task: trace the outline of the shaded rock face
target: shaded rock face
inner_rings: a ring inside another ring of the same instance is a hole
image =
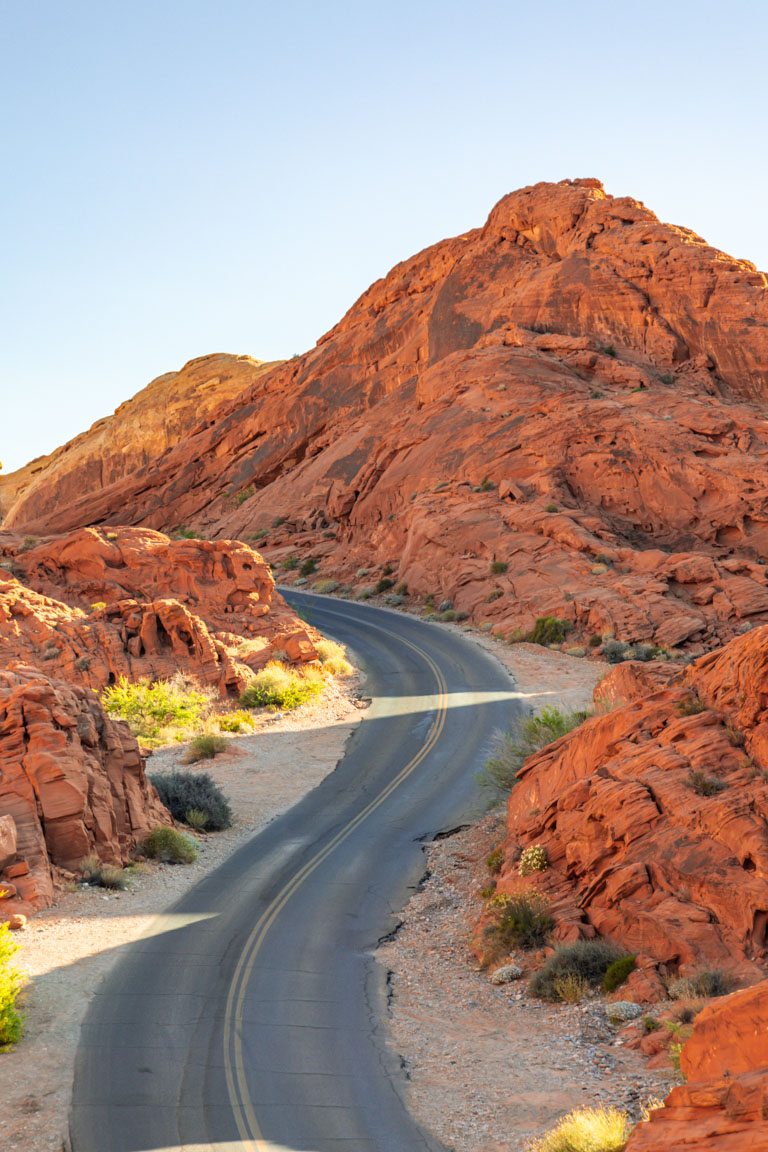
[[[680,1063],[688,1083],[673,1089],[662,1108],[651,1113],[649,1121],[638,1126],[628,1141],[626,1152],[666,1152],[670,1149],[685,1149],[691,1152],[763,1152],[768,1146],[768,983],[763,983],[709,1004],[696,1018],[691,1036],[682,1049]]]
[[[0,921],[50,905],[58,869],[74,870],[85,855],[96,854],[102,861],[126,864],[131,849],[152,827],[173,822],[146,778],[138,746],[126,723],[107,717],[93,691],[52,680],[35,669],[20,667],[0,672],[0,809],[4,813],[0,841],[3,851],[0,857]]]
[[[246,356],[212,355],[189,362],[181,371],[169,373],[154,380],[135,396],[121,405],[114,414],[98,421],[88,430],[49,455],[35,459],[23,468],[0,478],[0,504],[6,528],[37,516],[50,504],[60,505],[99,490],[104,486],[124,479],[139,468],[153,462],[182,438],[189,430],[207,419],[209,412],[275,366]]]
[[[169,678],[181,669],[224,692],[237,692],[254,669],[266,662],[276,649],[302,650],[301,660],[317,656],[308,631],[276,591],[269,567],[249,546],[236,541],[175,540],[150,530],[118,527],[104,531],[92,527],[60,538],[51,538],[31,548],[12,535],[0,532],[0,662],[21,661],[39,666],[45,673],[99,689],[125,675],[129,680]]]
[[[320,558],[322,574],[350,581],[360,565],[392,563],[395,579],[503,629],[528,628],[537,616],[555,613],[584,634],[613,630],[621,639],[711,649],[749,623],[768,619],[768,573],[760,558],[768,547],[764,484],[768,447],[763,408],[768,387],[768,290],[764,274],[713,249],[688,230],[662,224],[641,203],[607,196],[596,180],[535,185],[503,198],[482,228],[436,245],[400,264],[368,290],[314,350],[254,380],[150,467],[87,496],[58,499],[40,483],[36,500],[14,519],[28,531],[58,531],[121,519],[158,528],[193,525],[206,535],[241,538],[267,529],[264,545],[275,559],[294,549]],[[491,561],[504,561],[507,571],[493,576]]]
[[[768,760],[764,756],[765,690],[768,674],[768,626],[733,641],[720,653],[707,655],[688,667],[673,683],[594,719],[527,760],[509,797],[504,865],[498,882],[501,892],[532,883],[550,894],[560,939],[606,935],[670,973],[691,974],[702,968],[721,968],[750,983],[765,976],[768,959]],[[533,844],[545,845],[550,868],[522,882],[516,862],[522,849]]]

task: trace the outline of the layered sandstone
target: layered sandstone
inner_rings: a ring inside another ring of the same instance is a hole
[[[156,531],[119,527],[107,530],[92,528],[36,543],[0,532],[0,665],[15,661],[37,665],[48,674],[99,689],[125,675],[129,680],[171,678],[179,669],[224,692],[238,692],[254,670],[280,650],[297,660],[314,659],[313,632],[301,623],[276,590],[269,566],[250,547],[237,541],[172,540]]]
[[[768,676],[768,627],[761,627],[689,666],[674,682],[593,719],[526,761],[508,800],[507,833],[499,891],[534,885],[550,897],[559,939],[607,935],[641,957],[641,967],[657,966],[663,974],[692,974],[703,968],[720,968],[751,984],[766,974],[768,961],[768,761],[765,737],[768,726],[764,685]],[[521,851],[534,843],[545,846],[549,869],[522,880],[517,866]]]
[[[76,870],[83,857],[94,854],[107,863],[125,864],[133,847],[154,826],[171,823],[171,818],[146,778],[139,748],[126,723],[107,716],[93,691],[54,680],[33,668],[20,666],[0,672],[0,804],[3,826],[0,830],[0,921],[16,913],[28,913],[51,904],[58,869]]]
[[[689,231],[661,223],[639,202],[608,196],[594,179],[538,185],[504,197],[484,227],[426,249],[374,284],[312,351],[261,376],[150,468],[84,496],[55,500],[44,492],[14,518],[28,531],[49,531],[120,519],[161,529],[189,523],[207,535],[245,538],[259,532],[270,557],[312,552],[325,574],[351,582],[359,567],[388,563],[412,593],[430,593],[501,629],[528,628],[538,615],[557,614],[583,634],[613,631],[623,639],[709,649],[768,614],[766,487],[768,441],[763,410],[768,384],[768,292],[765,275],[718,251]],[[490,573],[493,560],[508,565],[504,573]]]
[[[669,1148],[690,1152],[763,1152],[768,1146],[768,983],[764,983],[710,1003],[696,1018],[692,1034],[681,1051],[681,1067],[687,1082],[670,1093],[663,1108],[653,1111],[648,1121],[634,1130],[625,1152],[668,1152]]]
[[[112,415],[99,420],[88,430],[48,455],[35,459],[23,468],[0,478],[0,510],[6,527],[45,515],[53,508],[99,491],[102,487],[124,479],[143,466],[152,464],[192,429],[209,418],[209,414],[224,401],[234,397],[255,379],[274,368],[278,362],[265,363],[247,356],[211,355],[191,361],[178,372],[170,372],[154,380],[135,396],[121,405]]]

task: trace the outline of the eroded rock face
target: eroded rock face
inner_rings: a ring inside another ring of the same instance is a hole
[[[661,967],[663,973],[691,974],[702,968],[723,968],[749,984],[765,976],[768,959],[768,769],[764,746],[765,683],[768,670],[768,626],[751,632],[689,666],[673,683],[595,718],[526,761],[508,801],[507,836],[499,889],[506,892],[531,883],[551,896],[559,938],[605,935]],[[546,847],[550,868],[522,881],[516,862],[522,849],[535,843]]]
[[[121,405],[114,414],[98,421],[88,430],[49,455],[35,459],[23,468],[0,478],[0,506],[6,527],[35,518],[49,506],[63,504],[99,490],[103,485],[122,480],[140,467],[152,463],[173,446],[192,428],[203,422],[218,405],[237,394],[254,380],[277,366],[244,356],[212,355],[191,361],[178,372],[171,372],[154,380],[135,396]]]
[[[38,666],[48,674],[99,689],[125,675],[129,680],[170,678],[180,669],[225,692],[238,692],[252,669],[263,665],[277,649],[301,652],[297,659],[314,659],[313,632],[301,623],[276,590],[269,566],[250,547],[237,541],[174,540],[148,529],[118,528],[106,530],[88,528],[64,537],[50,538],[33,547],[10,534],[0,533],[0,642],[0,664],[18,660]]]
[[[127,725],[106,715],[93,691],[51,679],[34,669],[21,666],[0,672],[0,804],[4,823],[13,823],[13,835],[0,835],[0,843],[5,845],[0,872],[0,919],[7,920],[15,913],[27,914],[51,904],[58,869],[76,870],[82,858],[93,853],[106,862],[126,864],[131,849],[152,827],[173,822],[145,775],[138,745]]]
[[[54,499],[41,482],[36,499],[15,521],[32,533],[126,519],[157,528],[193,525],[207,535],[242,538],[259,531],[270,556],[312,552],[326,575],[352,583],[359,567],[391,563],[395,580],[505,630],[530,627],[537,615],[553,614],[570,621],[579,635],[611,630],[621,639],[709,650],[751,623],[768,620],[768,521],[764,513],[768,434],[764,420],[768,375],[768,291],[763,273],[708,246],[692,232],[663,224],[636,200],[608,197],[596,180],[537,185],[504,197],[481,228],[418,253],[373,285],[312,351],[259,378],[150,467],[82,498]],[[493,560],[508,566],[494,576]]]
[[[649,1121],[638,1126],[628,1141],[626,1152],[666,1152],[670,1149],[684,1149],[689,1152],[763,1152],[768,1146],[768,983],[763,983],[709,1004],[696,1018],[691,1036],[682,1049],[680,1063],[688,1083],[673,1089],[662,1108],[652,1112]]]

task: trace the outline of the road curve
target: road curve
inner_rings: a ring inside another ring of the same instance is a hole
[[[348,645],[367,675],[366,690],[374,699],[337,769],[290,811],[267,826],[155,922],[96,990],[83,1025],[76,1060],[70,1128],[72,1152],[273,1152],[438,1152],[443,1147],[414,1123],[403,1103],[403,1078],[396,1055],[386,1046],[382,1022],[386,1004],[386,975],[371,955],[379,941],[397,926],[397,915],[423,870],[421,842],[476,815],[483,802],[474,781],[494,728],[507,724],[516,705],[506,673],[489,655],[452,631],[385,610],[293,592],[287,598],[318,628]]]

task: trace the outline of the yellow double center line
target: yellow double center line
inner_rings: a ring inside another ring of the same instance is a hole
[[[437,686],[437,715],[428,738],[420,750],[399,772],[377,796],[351,820],[295,874],[274,898],[255,925],[241,953],[229,990],[225,1012],[224,1033],[224,1053],[226,1077],[229,1095],[240,1137],[249,1152],[269,1152],[270,1145],[265,1142],[257,1120],[247,1084],[243,1054],[243,1010],[249,979],[260,949],[270,928],[291,897],[309,877],[410,775],[424,760],[437,742],[444,726],[447,709],[447,684],[438,666],[424,650],[409,641],[400,640],[424,660],[434,674]]]

